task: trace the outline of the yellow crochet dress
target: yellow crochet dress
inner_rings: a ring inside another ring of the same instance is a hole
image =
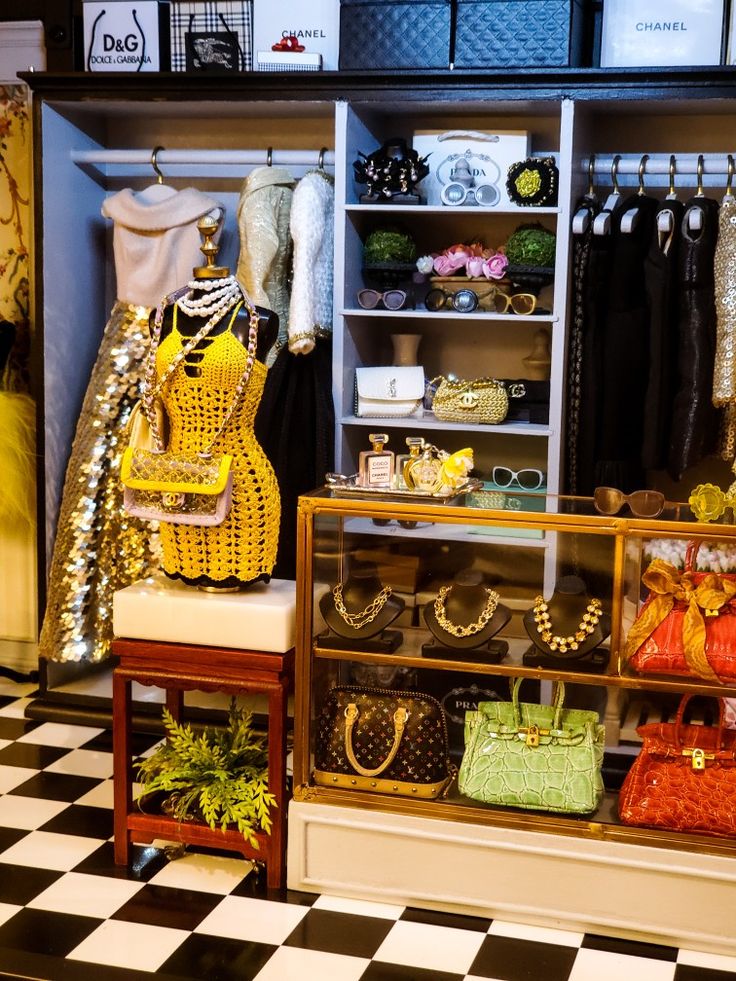
[[[212,449],[214,454],[229,453],[233,458],[232,508],[222,524],[205,527],[160,523],[165,574],[193,585],[241,586],[269,579],[276,559],[280,519],[280,496],[273,469],[255,438],[253,425],[267,375],[267,368],[256,360],[241,400],[225,432]],[[220,335],[204,339],[175,371],[162,393],[170,424],[169,447],[173,452],[198,450],[207,445],[218,429],[232,401],[234,391],[246,367],[247,349],[231,332],[234,313],[227,330]],[[159,378],[186,341],[177,329],[177,310],[175,306],[172,331],[160,344],[155,358]],[[202,373],[197,377],[190,377],[184,365],[196,366]]]

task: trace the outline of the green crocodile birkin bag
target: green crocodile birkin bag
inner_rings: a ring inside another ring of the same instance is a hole
[[[564,683],[557,684],[553,706],[519,702],[520,678],[512,683],[512,702],[480,702],[477,711],[467,711],[465,718],[465,750],[459,774],[459,791],[466,796],[490,804],[563,813],[580,814],[590,813],[599,806],[603,793],[601,771],[604,749],[604,729],[595,711],[564,710]]]

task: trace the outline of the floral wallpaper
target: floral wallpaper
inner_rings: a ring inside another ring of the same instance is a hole
[[[27,87],[20,84],[0,85],[0,327],[3,322],[15,325],[15,340],[5,378],[7,388],[27,389],[28,371],[28,352],[30,340],[29,299],[29,237],[30,233],[31,135],[30,112]]]

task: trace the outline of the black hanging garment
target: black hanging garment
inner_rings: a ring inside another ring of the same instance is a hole
[[[585,332],[588,325],[586,318],[586,294],[590,269],[590,258],[593,220],[599,210],[598,201],[586,195],[577,204],[574,210],[575,216],[582,210],[588,213],[587,228],[582,234],[573,234],[573,277],[572,300],[573,316],[569,340],[566,403],[567,408],[566,423],[566,449],[564,487],[566,493],[573,495],[579,494],[579,449],[582,401],[583,396],[582,387]]]
[[[718,438],[718,411],[712,406],[712,395],[717,329],[714,289],[714,261],[718,230],[719,202],[708,198],[695,196],[687,202],[681,225],[681,242],[679,264],[680,287],[678,341],[678,380],[673,412],[668,469],[673,478],[679,480],[687,469],[715,450]],[[698,231],[688,229],[688,215],[691,209],[700,209],[702,224]]]
[[[296,572],[296,518],[298,497],[324,484],[325,473],[334,470],[334,410],[332,401],[331,338],[316,338],[314,351],[304,355],[294,355],[284,346],[269,371],[255,423],[256,437],[274,468],[281,496],[281,521],[278,556],[273,576],[284,579],[294,579]]]
[[[613,252],[603,350],[603,385],[599,450],[595,470],[595,485],[614,486],[628,493],[645,485],[641,462],[642,434],[649,369],[649,314],[645,284],[644,261],[649,249],[658,203],[656,199],[637,194],[628,198],[616,212],[612,222]],[[627,233],[621,231],[623,216],[631,208],[638,208],[638,217],[632,230]]]
[[[679,263],[682,218],[685,206],[677,200],[665,200],[657,211],[649,252],[645,260],[645,280],[649,311],[649,375],[645,399],[646,409],[643,428],[642,465],[646,470],[661,470],[666,468],[668,460],[673,409],[677,383]],[[660,216],[669,214],[669,231],[659,231],[658,224]]]

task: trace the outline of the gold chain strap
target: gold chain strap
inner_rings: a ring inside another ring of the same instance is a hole
[[[332,589],[336,610],[345,623],[353,629],[360,629],[375,620],[378,615],[385,605],[392,593],[392,586],[385,586],[375,598],[361,612],[349,613],[346,609],[343,598],[343,583],[339,583]]]
[[[442,586],[434,602],[434,611],[437,622],[445,631],[456,637],[468,637],[482,630],[491,619],[496,611],[500,598],[499,594],[494,590],[486,587],[487,601],[477,620],[466,625],[455,624],[447,617],[445,607],[445,600],[452,587],[448,586]]]

